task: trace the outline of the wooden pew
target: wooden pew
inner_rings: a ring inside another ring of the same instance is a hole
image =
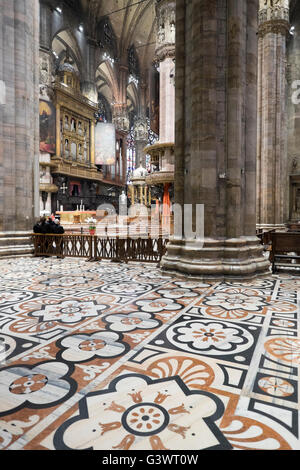
[[[271,235],[274,231],[275,233],[275,229],[270,230],[266,231],[264,231],[261,229],[256,232],[256,236],[260,239],[261,243],[261,244],[265,246],[270,244],[271,242]]]
[[[272,272],[275,273],[276,271],[276,267],[300,268],[300,239],[300,232],[272,232],[271,235],[271,239],[272,247],[270,255],[270,260],[272,264]],[[295,259],[296,263],[291,262]],[[299,270],[300,275],[300,269]]]

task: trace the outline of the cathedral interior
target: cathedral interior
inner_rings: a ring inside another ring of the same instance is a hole
[[[111,455],[132,455],[135,451],[195,453],[205,450],[300,450],[300,391],[299,387],[300,337],[300,0],[0,0],[0,445],[0,450],[54,450],[110,451]]]

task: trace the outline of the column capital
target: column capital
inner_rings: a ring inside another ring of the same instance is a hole
[[[175,35],[176,13],[176,4],[175,0],[161,0],[156,2],[156,23],[157,31],[156,54],[157,60],[161,61],[168,57],[175,58]]]
[[[270,20],[272,21],[265,22],[259,25],[259,28],[258,33],[259,37],[263,37],[267,34],[269,33],[280,34],[284,36],[288,34],[290,28],[290,24],[287,21],[283,20]]]
[[[126,104],[114,104],[113,107],[113,116],[112,121],[116,128],[118,130],[122,132],[129,132],[130,125],[128,113],[127,106]]]
[[[286,35],[289,30],[290,26],[289,19],[289,0],[260,0],[259,11],[259,36],[262,37],[266,34],[271,33]]]
[[[146,142],[145,146],[146,145],[148,141],[148,126],[146,117],[140,116],[135,119],[134,126],[134,136],[136,141],[139,141]]]

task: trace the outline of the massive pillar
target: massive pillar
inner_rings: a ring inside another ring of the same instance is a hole
[[[39,32],[40,36],[39,61],[39,96],[40,100],[45,101],[51,106],[51,102],[53,102],[53,86],[55,78],[52,48],[52,25],[53,15],[51,7],[47,0],[40,0],[40,27]],[[53,179],[51,173],[51,169],[53,165],[51,161],[51,154],[47,151],[40,149],[39,164],[40,169],[39,194],[39,215],[51,215],[51,201],[52,193],[56,193],[59,189],[53,183]]]
[[[287,98],[287,123],[288,129],[287,133],[288,139],[288,166],[289,172],[288,174],[289,182],[288,182],[290,191],[288,204],[289,216],[289,221],[294,223],[300,221],[300,133],[300,3],[295,4],[292,20],[292,28],[287,47],[287,57],[288,61],[287,70],[287,81],[288,87]]]
[[[98,95],[97,88],[95,82],[95,78],[96,68],[95,64],[96,50],[97,45],[96,41],[91,38],[90,37],[87,41],[86,54],[85,58],[86,62],[86,74],[84,82],[82,84],[82,94],[93,103],[98,103]]]
[[[118,91],[117,102],[113,106],[112,110],[113,114],[112,121],[114,123],[117,130],[124,133],[124,135],[128,134],[130,127],[129,117],[128,113],[127,104],[127,95],[128,73],[128,66],[124,64],[120,64],[118,72],[119,74],[119,87]]]
[[[141,166],[146,169],[146,155],[144,150],[148,143],[148,125],[146,116],[147,112],[147,84],[145,78],[141,75],[138,90],[139,95],[138,106],[138,113],[134,123],[134,134],[136,153],[136,159],[135,164],[137,169],[140,165]]]
[[[144,150],[148,142],[148,127],[146,117],[141,115],[136,118],[134,125],[134,134],[136,150],[136,169],[140,166],[146,169],[146,156]]]
[[[288,193],[288,184],[287,175],[288,171],[287,152],[287,127],[286,104],[286,41],[289,28],[289,0],[279,0],[275,2],[270,0],[260,0],[259,20],[258,65],[258,138],[257,161],[257,223],[259,228],[283,228],[288,219],[287,207]]]
[[[146,178],[146,183],[160,188],[160,192],[164,194],[163,201],[165,201],[163,211],[166,215],[170,215],[169,207],[170,203],[170,188],[174,181],[174,167],[175,159],[174,155],[175,137],[175,85],[174,81],[175,73],[175,16],[176,2],[173,0],[157,0],[156,9],[156,15],[157,37],[155,54],[156,60],[159,66],[159,140],[147,148],[147,152],[150,156],[151,165],[156,169]]]
[[[32,249],[30,237],[35,216],[39,216],[38,191],[39,134],[39,110],[38,106],[39,88],[39,4],[38,0],[0,0],[0,82],[2,91],[0,105],[0,256],[5,256],[30,253]]]
[[[159,143],[174,143],[175,135],[175,89],[174,85],[175,65],[175,0],[162,0],[156,5],[157,19],[157,32],[156,59],[159,64],[160,83],[159,132]]]
[[[206,279],[245,278],[267,273],[269,264],[264,258],[261,246],[256,236],[256,170],[257,104],[256,100],[257,84],[257,22],[258,0],[237,1],[233,0],[176,0],[176,67],[175,202],[182,210],[182,232],[178,231],[178,218],[175,214],[175,234],[171,239],[161,265],[163,269],[185,273]],[[194,235],[196,223],[196,204],[204,206],[204,236]],[[191,222],[188,218],[187,204],[195,210]]]

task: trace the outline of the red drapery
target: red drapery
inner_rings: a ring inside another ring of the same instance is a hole
[[[170,197],[169,190],[170,184],[168,183],[164,185],[163,205],[163,214],[162,212],[163,217],[167,217],[170,216]]]

